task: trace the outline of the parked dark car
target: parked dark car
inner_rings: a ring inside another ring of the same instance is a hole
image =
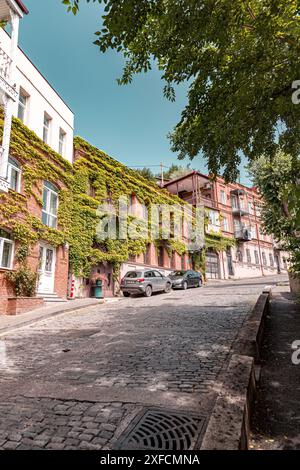
[[[185,290],[190,287],[200,287],[202,284],[202,275],[198,272],[191,270],[179,270],[171,273],[169,277],[172,281],[172,285],[173,289],[179,288]]]
[[[145,269],[136,271],[131,271],[127,272],[123,279],[122,278],[120,287],[122,292],[125,297],[129,297],[130,294],[139,293],[143,294],[147,297],[151,296],[153,292],[157,292],[162,291],[169,293],[172,289],[172,282],[170,278],[163,275],[157,270]]]

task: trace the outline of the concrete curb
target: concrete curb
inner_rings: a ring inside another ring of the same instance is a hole
[[[91,308],[101,304],[105,304],[105,300],[100,300],[97,303],[88,305],[62,307],[61,310],[60,310],[53,312],[37,317],[26,320],[23,321],[14,325],[11,325],[4,328],[0,329],[0,336],[3,334],[16,330],[25,326],[31,325],[52,317],[73,311],[76,312],[74,311],[82,310],[86,308]]]
[[[233,355],[225,373],[226,378],[223,383],[220,395],[217,399],[210,417],[201,446],[201,450],[244,450],[248,449],[248,444],[250,429],[251,404],[255,393],[255,388],[254,363],[253,358],[245,356]]]
[[[255,364],[259,363],[260,359],[260,350],[264,331],[265,319],[269,309],[269,303],[271,292],[271,288],[267,287],[259,297],[254,307],[246,319],[233,345],[231,352],[232,355],[227,368],[222,375],[222,386],[220,394],[215,403],[201,445],[201,450],[248,450],[251,414],[252,406],[256,391]]]
[[[260,352],[263,336],[266,316],[269,310],[269,304],[271,292],[271,288],[267,287],[259,297],[253,309],[246,319],[235,341],[232,349],[233,353],[253,357],[256,364],[260,362]]]

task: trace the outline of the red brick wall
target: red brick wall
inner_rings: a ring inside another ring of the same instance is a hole
[[[43,306],[45,304],[44,303],[43,299],[39,298],[23,298],[19,297],[21,298],[9,298],[7,301],[7,305],[6,314],[9,315],[16,315],[34,310]]]

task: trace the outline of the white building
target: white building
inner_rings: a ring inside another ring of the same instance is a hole
[[[11,122],[12,115],[22,120],[27,127],[33,131],[54,150],[59,153],[72,164],[73,155],[74,114],[58,94],[18,46],[18,39],[19,21],[28,11],[21,0],[0,0],[0,21],[7,21],[11,23],[11,32],[10,36],[3,28],[0,28],[0,101],[5,111],[4,131],[0,161],[0,190],[8,190],[7,173],[7,166],[9,155],[9,149]]]

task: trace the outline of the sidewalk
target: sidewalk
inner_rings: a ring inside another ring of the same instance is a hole
[[[0,334],[4,333],[10,330],[34,323],[41,320],[63,313],[80,309],[99,304],[105,303],[105,300],[101,299],[86,298],[80,299],[70,300],[66,302],[60,303],[55,303],[52,305],[47,304],[41,308],[37,309],[33,311],[14,316],[0,315]]]
[[[274,288],[271,304],[271,310],[266,322],[264,341],[262,351],[262,370],[252,424],[252,440],[249,447],[256,450],[277,450],[300,449],[300,365],[292,364],[292,343],[296,340],[300,340],[300,307],[290,293],[288,287],[279,286]]]

